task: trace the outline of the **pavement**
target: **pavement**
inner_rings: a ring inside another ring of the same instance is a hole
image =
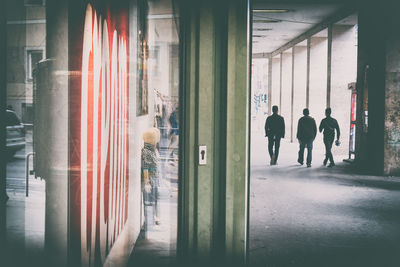
[[[363,175],[356,172],[351,165],[342,161],[347,155],[334,155],[337,165],[332,168],[323,167],[324,150],[316,145],[311,169],[296,163],[298,147],[297,143],[291,143],[286,140],[282,140],[278,165],[270,166],[266,150],[254,149],[256,147],[266,147],[266,141],[260,137],[252,138],[252,161],[250,181],[250,222],[249,262],[251,266],[378,266],[400,266],[400,177],[384,177]]]
[[[144,206],[145,210],[144,214],[148,217],[147,227],[142,230],[136,242],[127,266],[175,266],[177,237],[177,213],[178,181],[178,159],[168,156],[168,142],[162,138],[160,149],[160,177],[159,198],[158,202],[159,208],[159,214],[160,224],[156,225],[154,221],[153,206]]]
[[[8,198],[5,209],[6,215],[6,240],[4,257],[1,262],[1,266],[44,266],[44,243],[45,221],[45,180],[35,179],[33,174],[29,176],[29,196],[26,198],[25,155],[32,151],[32,141],[31,134],[28,133],[26,137],[27,142],[25,148],[17,152],[15,156],[7,161],[7,174],[6,187]],[[32,157],[30,160],[30,169],[33,169]]]

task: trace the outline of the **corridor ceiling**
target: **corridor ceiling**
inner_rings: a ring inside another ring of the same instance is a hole
[[[288,4],[266,3],[258,2],[253,5],[253,54],[258,53],[270,53],[274,51],[320,23],[330,16],[337,12],[342,6],[338,4]]]

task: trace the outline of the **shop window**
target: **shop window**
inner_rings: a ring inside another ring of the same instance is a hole
[[[26,81],[28,82],[32,82],[33,78],[33,72],[35,68],[35,66],[39,61],[43,59],[43,49],[27,49],[26,52]]]

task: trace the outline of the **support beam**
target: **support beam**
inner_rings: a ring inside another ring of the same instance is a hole
[[[5,152],[6,142],[6,129],[5,118],[6,114],[5,112],[7,104],[7,83],[6,79],[7,63],[7,40],[6,17],[6,6],[5,1],[2,5],[0,17],[0,154],[1,152],[0,158],[4,160],[0,160],[0,207],[4,204],[6,200],[6,164],[7,164]],[[3,217],[0,218],[1,222],[0,227],[4,226],[3,225]],[[5,227],[5,220],[4,225]]]
[[[328,52],[327,59],[327,86],[326,103],[326,107],[330,107],[331,105],[331,79],[332,53],[332,25],[329,25],[328,28],[328,45],[327,54]]]
[[[1,4],[0,17],[0,158],[3,160],[0,160],[0,251],[5,252],[6,250],[6,203],[7,199],[6,188],[6,171],[7,161],[5,160],[6,134],[6,125],[5,121],[7,100],[7,84],[6,80],[7,60],[7,41],[6,18],[6,6],[5,1]],[[0,255],[4,255],[1,252]]]
[[[309,102],[310,96],[309,98],[310,84],[310,61],[311,43],[311,39],[310,36],[307,40],[307,63],[306,84],[306,107],[309,108]]]
[[[280,89],[279,98],[279,113],[281,113],[282,107],[282,78],[283,74],[282,76],[283,62],[283,53],[280,53],[280,76],[279,91]]]
[[[271,53],[255,53],[253,54],[252,55],[253,60],[255,58],[269,58],[271,57]]]
[[[292,74],[291,89],[291,111],[290,126],[291,128],[290,135],[291,133],[290,138],[291,142],[293,142],[293,138],[294,134],[293,132],[294,126],[293,128],[294,112],[294,79],[295,61],[295,48],[293,45],[292,50],[292,69],[291,76]]]
[[[268,59],[269,60],[268,63],[268,114],[272,114],[272,70],[273,67],[271,54]]]

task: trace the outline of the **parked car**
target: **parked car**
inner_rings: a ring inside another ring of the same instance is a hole
[[[6,150],[7,156],[11,158],[17,151],[23,149],[25,146],[26,141],[25,140],[25,131],[24,126],[14,111],[6,109],[6,114]]]

